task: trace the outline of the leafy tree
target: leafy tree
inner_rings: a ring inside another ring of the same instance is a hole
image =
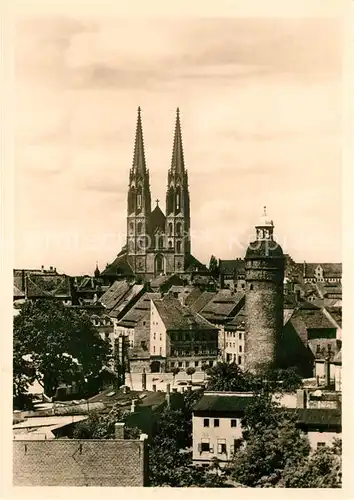
[[[220,362],[208,369],[209,378],[207,382],[207,386],[208,390],[221,391],[246,391],[250,390],[254,387],[253,383],[253,379],[251,375],[244,371],[235,363]]]
[[[173,385],[175,382],[175,377],[180,371],[181,370],[177,367],[175,367],[172,369],[173,379]]]
[[[209,365],[207,363],[203,363],[201,367],[201,368],[203,372],[203,378],[205,381],[205,374],[209,368]]]
[[[189,375],[191,378],[191,383],[192,381],[192,377],[193,375],[196,371],[194,367],[188,367],[186,371],[187,375]]]
[[[218,262],[215,256],[213,254],[210,259],[209,268],[209,269],[212,274],[212,275],[217,276],[217,275],[219,272],[219,267]]]
[[[298,430],[295,424],[295,415],[273,401],[271,395],[264,394],[256,396],[253,401],[245,410],[245,416],[242,422],[243,436],[243,442],[240,448],[235,454],[232,466],[232,477],[237,481],[250,487],[275,487],[281,484],[283,474],[285,470],[298,467],[309,455],[310,447],[307,437]]]
[[[35,379],[43,386],[46,394],[50,396],[54,395],[60,383],[72,384],[74,382],[81,384],[94,379],[109,359],[110,349],[107,342],[103,341],[86,313],[69,308],[58,301],[42,300],[24,302],[20,310],[20,314],[14,318],[14,368],[13,373],[14,395],[24,394],[30,383]]]
[[[125,423],[128,413],[122,411],[119,407],[115,405],[108,414],[101,413],[97,411],[90,412],[88,419],[78,423],[75,427],[73,434],[74,439],[115,439],[115,423],[120,422]],[[131,428],[125,425],[124,432],[124,437],[127,439],[137,439],[141,433],[140,429],[136,428]]]
[[[295,467],[291,464],[285,469],[279,486],[297,488],[339,488],[342,484],[342,463],[341,459],[342,451],[341,440],[335,440],[332,446],[325,446],[317,449],[314,453],[310,455]]]

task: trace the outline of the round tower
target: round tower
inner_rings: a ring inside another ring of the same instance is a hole
[[[245,368],[254,372],[276,365],[278,340],[283,326],[283,288],[285,259],[281,247],[273,238],[274,225],[272,220],[268,218],[264,206],[264,213],[258,225],[256,225],[256,240],[250,243],[247,249],[245,257],[245,278],[246,282],[245,293],[246,326],[245,335]]]

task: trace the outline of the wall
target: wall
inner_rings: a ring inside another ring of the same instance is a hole
[[[147,449],[144,441],[132,440],[67,440],[33,441],[13,441],[13,486],[19,486],[142,486],[147,485]]]
[[[230,362],[230,364],[233,360],[236,364],[244,365],[244,349],[245,351],[244,342],[245,334],[244,330],[230,331],[225,330],[225,337],[224,360]],[[229,355],[232,357],[228,360]],[[239,364],[239,356],[241,361]],[[239,338],[241,333],[241,339]],[[241,351],[239,350],[241,346]]]
[[[166,350],[168,349],[166,335],[166,329],[164,324],[153,302],[151,302],[150,321],[150,352],[151,356],[159,356],[166,357]]]
[[[342,439],[342,433],[331,432],[327,432],[309,431],[307,434],[311,447],[312,450],[316,450],[317,446],[319,442],[325,443],[327,445],[331,445],[334,438]]]
[[[209,418],[209,427],[204,427],[204,419],[209,417],[193,416],[192,422],[193,428],[193,460],[201,462],[204,461],[210,461],[212,457],[216,457],[223,461],[230,460],[233,452],[234,439],[239,439],[242,437],[241,418],[233,417],[237,422],[236,427],[231,427],[231,417],[219,417],[219,427],[214,427],[214,417]],[[210,439],[210,447],[214,448],[212,452],[200,452],[198,446],[202,441],[202,439]],[[227,454],[218,454],[218,448],[217,444],[219,439],[226,439],[226,444]]]

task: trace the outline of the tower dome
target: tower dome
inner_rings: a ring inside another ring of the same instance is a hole
[[[264,211],[260,219],[259,223],[255,226],[256,230],[256,240],[250,243],[247,249],[245,258],[260,258],[264,257],[275,258],[283,257],[283,252],[281,247],[274,239],[273,233],[274,231],[274,224],[272,219],[268,216],[266,211],[266,207],[264,207]]]

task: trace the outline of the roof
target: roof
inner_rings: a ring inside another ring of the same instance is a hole
[[[123,392],[123,389],[116,390],[112,388],[108,388],[89,399],[90,403],[95,402],[100,402],[104,403],[108,405],[112,405],[116,403],[123,405],[129,405],[133,399],[136,401],[136,407],[140,406],[144,407],[149,406],[155,407],[158,406],[164,402],[166,397],[165,393],[161,392],[135,391],[130,391],[126,393]]]
[[[214,292],[204,291],[193,303],[190,307],[193,312],[195,312],[199,313],[213,298],[216,294],[216,292]]]
[[[188,307],[192,306],[200,296],[201,296],[202,292],[199,288],[193,288],[193,290],[186,296],[184,304]]]
[[[187,254],[185,258],[185,272],[189,272],[208,271],[207,267],[199,261],[191,254]]]
[[[140,284],[134,284],[114,307],[110,312],[110,316],[115,318],[119,317],[121,313],[123,313],[125,308],[129,306],[130,302],[131,302],[143,291],[144,287],[144,285]]]
[[[13,292],[15,297],[24,296],[26,292],[28,298],[51,297],[71,297],[70,281],[70,277],[64,274],[59,274],[55,272],[50,273],[29,271],[24,270],[25,284],[26,290],[23,289],[22,271],[16,271],[14,273],[14,287]]]
[[[101,276],[119,276],[123,275],[127,276],[131,276],[134,274],[132,269],[127,260],[127,255],[126,250],[122,249],[113,262],[109,265],[101,272]]]
[[[230,321],[226,323],[225,328],[227,330],[243,330],[245,329],[246,315],[244,307],[242,307],[242,308]]]
[[[238,259],[230,260],[221,260],[219,261],[219,265],[220,273],[227,274],[244,274],[245,272],[245,263],[243,259],[239,258]]]
[[[13,288],[13,297],[24,297],[25,295],[25,293],[18,288],[18,287],[14,285]]]
[[[234,292],[228,289],[222,289],[212,298],[200,312],[201,315],[210,321],[223,321],[231,316],[235,309],[243,304],[246,295],[242,292]]]
[[[272,240],[256,240],[251,242],[248,247],[246,253],[245,259],[260,258],[283,258],[283,252],[281,246],[276,242]]]
[[[151,299],[156,299],[160,298],[160,293],[147,292],[141,297],[123,317],[119,321],[117,325],[128,328],[134,328],[136,325],[145,314],[150,311],[151,307]]]
[[[307,262],[303,264],[303,271],[305,271],[304,276],[307,277],[314,277],[316,268],[319,266],[323,269],[323,274],[324,278],[342,278],[342,263],[307,263]]]
[[[163,230],[161,231],[165,232],[166,217],[165,217],[158,204],[151,213],[148,220],[148,226],[149,232],[152,236],[154,234],[156,230]]]
[[[254,399],[254,395],[251,393],[246,393],[243,395],[233,395],[229,393],[222,394],[218,393],[213,394],[209,393],[210,394],[205,393],[198,402],[194,405],[193,410],[195,412],[204,412],[208,411],[212,412],[216,411],[223,412],[233,412],[244,411],[247,407]]]
[[[193,312],[190,308],[182,305],[179,300],[167,294],[163,299],[153,300],[153,302],[167,330],[207,330],[211,331],[216,329],[214,326],[198,314]]]
[[[121,281],[115,281],[107,291],[100,297],[99,302],[103,304],[107,309],[113,309],[123,298],[130,288],[131,288],[132,284],[126,280]]]
[[[166,283],[170,280],[170,276],[163,275],[159,275],[151,280],[150,284],[151,288],[158,288]]]
[[[297,416],[297,420],[298,424],[318,426],[335,426],[341,427],[341,410],[337,409],[317,408],[308,408],[304,409],[302,408],[300,409],[293,409],[290,411],[294,411]]]

